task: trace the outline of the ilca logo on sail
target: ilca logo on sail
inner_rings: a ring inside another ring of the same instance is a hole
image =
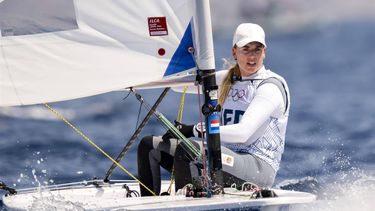
[[[168,33],[166,17],[150,17],[148,18],[148,22],[149,32],[150,36],[159,36],[168,35]]]

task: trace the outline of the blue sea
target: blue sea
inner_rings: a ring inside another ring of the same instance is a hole
[[[291,110],[288,127],[285,150],[280,168],[274,186],[278,188],[298,190],[314,193],[319,198],[316,203],[299,208],[296,210],[375,210],[375,85],[375,25],[373,21],[363,21],[340,22],[312,27],[300,31],[268,34],[268,43],[266,67],[284,76],[288,82],[291,92]],[[42,105],[10,108],[0,108],[0,180],[9,186],[17,189],[85,180],[104,177],[106,172],[111,165],[111,161],[103,155],[52,113]],[[133,96],[124,91],[104,94],[83,99],[50,104],[60,112],[87,136],[112,157],[116,157],[132,135],[137,125],[147,112]],[[171,121],[176,119],[181,93],[170,92],[158,109]],[[230,58],[231,37],[215,36],[215,55],[217,59],[217,69],[221,69],[223,65],[221,58]],[[183,122],[193,124],[199,120],[197,96],[187,95],[184,109]],[[137,141],[122,160],[123,166],[133,174],[137,175],[136,157]],[[154,116],[139,137],[151,134],[157,135],[164,134],[165,130]],[[153,104],[162,89],[139,91],[149,104]],[[110,179],[129,179],[130,177],[117,168]],[[168,179],[170,175],[164,172],[163,179]]]

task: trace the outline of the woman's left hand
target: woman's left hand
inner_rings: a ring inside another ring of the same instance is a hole
[[[187,138],[194,137],[193,128],[194,130],[194,125],[187,125],[179,122],[175,120],[175,127]],[[177,138],[178,140],[178,137],[175,137],[175,136],[169,129],[162,137],[163,140],[171,139],[172,138]]]

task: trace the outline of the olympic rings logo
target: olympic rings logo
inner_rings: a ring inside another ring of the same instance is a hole
[[[239,100],[244,97],[246,93],[244,89],[235,89],[231,88],[229,92],[229,95],[227,96],[231,97],[234,102],[238,101]]]

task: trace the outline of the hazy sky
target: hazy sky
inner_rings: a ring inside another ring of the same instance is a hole
[[[244,22],[256,22],[267,28],[286,31],[291,30],[297,30],[312,24],[323,24],[338,21],[358,19],[375,19],[375,5],[374,0],[316,0],[312,1],[304,0],[236,0],[227,1],[219,0],[210,0],[211,7],[212,21],[214,31],[220,30],[233,31],[238,24]],[[0,27],[3,35],[18,35],[42,32],[56,31],[77,28],[74,10],[73,0],[0,0]]]
[[[216,31],[233,31],[238,24],[244,22],[255,22],[260,24],[269,30],[279,30],[283,31],[300,30],[307,26],[347,21],[360,20],[375,20],[375,0],[311,0],[233,0],[229,1],[217,0],[210,0],[213,30]]]

